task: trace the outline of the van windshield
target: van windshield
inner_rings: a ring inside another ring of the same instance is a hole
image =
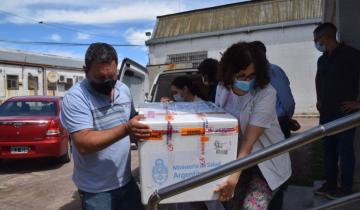
[[[172,98],[170,87],[173,80],[177,77],[182,76],[186,76],[190,77],[194,84],[198,89],[198,96],[204,100],[208,100],[208,96],[209,88],[202,83],[202,81],[201,76],[195,71],[191,71],[193,72],[187,72],[169,73],[161,74],[158,79],[153,89],[152,90],[152,101],[155,102],[159,102],[162,96],[163,97],[167,97]]]

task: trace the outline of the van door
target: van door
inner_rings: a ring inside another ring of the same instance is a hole
[[[135,108],[139,106],[138,105],[148,100],[149,90],[149,79],[148,70],[143,66],[132,60],[128,58],[125,58],[122,62],[119,73],[118,74],[118,79],[124,83],[128,86],[132,95]]]

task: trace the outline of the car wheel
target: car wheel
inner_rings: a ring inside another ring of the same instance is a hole
[[[60,162],[63,163],[67,163],[71,161],[72,151],[71,140],[69,136],[67,143],[68,141],[67,149],[66,153],[62,156],[59,159]]]

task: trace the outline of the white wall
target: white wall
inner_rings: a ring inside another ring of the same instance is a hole
[[[308,25],[302,26],[279,29],[270,29],[246,33],[228,35],[198,39],[188,40],[150,46],[150,65],[162,64],[166,62],[167,55],[172,54],[199,51],[208,51],[208,57],[220,59],[220,53],[226,50],[231,44],[241,41],[248,41],[261,40],[267,47],[267,54],[269,61],[282,67],[288,76],[296,103],[296,113],[318,113],[315,107],[316,101],[315,80],[317,60],[320,55],[314,47],[312,33],[316,25]]]
[[[42,68],[25,66],[13,65],[1,65],[0,68],[2,69],[2,73],[0,76],[2,77],[0,87],[0,97],[3,99],[8,98],[14,96],[31,95],[35,95],[35,91],[33,90],[28,90],[28,78],[30,73],[33,77],[38,77],[38,95],[42,94],[43,85],[42,81],[43,79]],[[17,90],[7,90],[7,75],[14,75],[18,76],[19,80],[19,89]]]

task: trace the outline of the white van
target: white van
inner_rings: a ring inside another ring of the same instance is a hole
[[[192,80],[194,84],[198,89],[198,94],[202,99],[207,100],[208,98],[209,88],[203,84],[200,74],[198,74],[198,70],[193,68],[186,68],[178,69],[174,68],[170,70],[164,70],[156,71],[156,75],[151,76],[155,79],[150,80],[149,73],[148,69],[132,60],[126,57],[122,62],[118,76],[118,79],[126,84],[129,88],[132,94],[134,102],[135,107],[144,102],[159,102],[161,97],[172,97],[170,91],[170,87],[171,83],[176,77],[185,75],[189,76]]]

